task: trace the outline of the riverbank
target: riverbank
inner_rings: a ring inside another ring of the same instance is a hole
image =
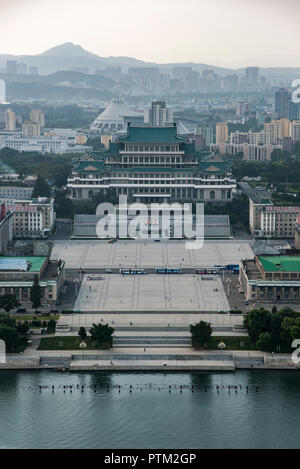
[[[6,363],[0,364],[0,370],[17,369],[23,370],[48,369],[77,371],[81,370],[98,371],[104,370],[117,371],[143,371],[147,370],[164,371],[234,371],[240,369],[262,369],[295,370],[300,369],[300,365],[294,364],[290,354],[270,354],[253,351],[193,351],[189,349],[171,349],[154,348],[144,352],[140,349],[125,349],[93,351],[78,353],[78,351],[34,351],[17,355],[7,354]]]

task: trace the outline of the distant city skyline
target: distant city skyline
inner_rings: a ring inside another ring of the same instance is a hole
[[[300,15],[300,0],[253,0],[249,1],[239,0],[142,0],[117,0],[110,2],[103,0],[35,0],[0,0],[0,35],[2,47],[0,54],[28,55],[41,53],[50,48],[64,42],[79,44],[85,49],[102,57],[115,56],[126,56],[157,63],[192,62],[205,63],[222,67],[237,68],[248,66],[271,67],[300,67],[300,56],[299,52],[300,34],[298,26]]]

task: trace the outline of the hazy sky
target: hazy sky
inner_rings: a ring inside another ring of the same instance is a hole
[[[36,54],[64,42],[79,44],[86,49],[101,56],[129,56],[158,63],[191,61],[235,68],[248,65],[269,66],[300,66],[300,0],[0,0],[0,53],[25,54]]]

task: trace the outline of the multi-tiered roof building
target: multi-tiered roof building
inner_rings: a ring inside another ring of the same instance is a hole
[[[111,142],[109,148],[103,152],[93,153],[77,160],[74,164],[72,173],[68,179],[68,186],[71,198],[80,200],[92,198],[100,192],[105,193],[112,188],[116,195],[127,195],[129,200],[139,202],[197,201],[224,202],[230,201],[236,188],[236,182],[231,173],[231,162],[221,155],[196,152],[194,142],[187,142],[185,137],[178,135],[176,124],[162,127],[139,126],[135,127],[128,125],[127,134],[118,138],[116,142]]]

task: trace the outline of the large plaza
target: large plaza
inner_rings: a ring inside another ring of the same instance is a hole
[[[63,259],[66,265],[66,269],[97,269],[131,267],[153,268],[163,266],[180,268],[211,267],[215,265],[224,265],[232,263],[238,264],[243,259],[255,257],[250,246],[249,242],[241,240],[211,241],[205,241],[203,247],[199,249],[186,249],[186,245],[184,241],[167,241],[155,242],[150,240],[142,241],[118,241],[114,243],[110,243],[107,241],[80,241],[66,240],[64,241],[55,241],[51,256],[51,259]]]
[[[128,311],[149,312],[160,312],[164,313],[176,311],[185,312],[207,312],[228,311],[230,307],[220,278],[216,276],[205,279],[200,275],[193,274],[175,275],[161,275],[157,274],[124,276],[119,274],[104,274],[98,279],[100,275],[85,275],[82,282],[76,301],[74,309],[83,312],[111,312],[115,313]]]

